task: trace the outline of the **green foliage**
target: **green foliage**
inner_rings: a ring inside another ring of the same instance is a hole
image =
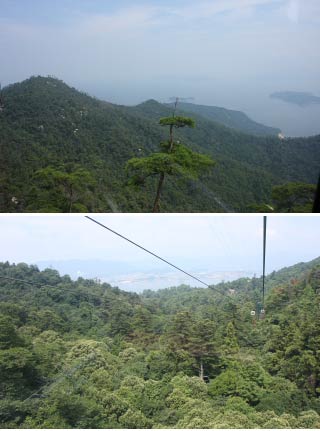
[[[153,212],[159,211],[160,207],[160,200],[164,179],[166,175],[178,175],[192,179],[197,179],[199,174],[215,164],[211,158],[205,155],[199,154],[183,145],[173,140],[173,128],[181,128],[186,126],[194,128],[195,124],[194,120],[190,118],[172,115],[174,116],[160,119],[160,125],[165,126],[169,126],[170,130],[170,137],[168,141],[159,143],[162,151],[143,158],[134,158],[128,161],[126,167],[126,171],[131,177],[128,183],[135,186],[143,184],[147,178],[155,175],[159,176],[156,198],[154,203]]]
[[[13,347],[23,346],[24,342],[23,341],[19,336],[13,323],[12,319],[8,316],[0,315],[0,350],[3,349],[7,349]]]
[[[272,190],[272,200],[275,205],[275,211],[280,212],[311,212],[315,194],[316,189],[315,185],[310,184],[296,183],[290,183],[280,186],[275,186]]]
[[[272,204],[266,204],[252,205],[251,207],[254,211],[261,212],[284,212],[288,213],[292,212],[307,213],[312,212],[313,203],[315,198],[316,186],[312,184],[296,183],[290,183],[272,187],[271,199]]]
[[[320,419],[319,414],[312,410],[302,412],[299,416],[298,420],[295,425],[296,427],[301,428],[311,428],[318,429],[320,426]]]
[[[239,369],[229,369],[224,371],[209,384],[209,394],[213,397],[222,396],[226,397],[227,396],[239,396],[253,405],[255,405],[259,400],[261,392],[260,387],[252,380],[246,376],[243,370]]]
[[[151,424],[151,423],[143,414],[143,413],[138,410],[134,411],[132,409],[128,409],[119,419],[119,421],[120,425],[124,428],[135,429],[139,428],[140,429],[150,428]]]
[[[14,347],[0,351],[0,373],[1,377],[0,386],[0,399],[3,399],[4,397],[13,398],[22,394],[26,395],[28,393],[28,389],[33,389],[39,380],[38,373],[36,367],[36,359],[32,351],[21,347]]]
[[[76,282],[51,270],[39,271],[38,267],[19,264],[0,263],[0,275],[23,279],[36,285],[0,278],[0,376],[0,423],[2,428],[114,428],[286,428],[320,428],[319,384],[320,378],[319,356],[320,326],[318,317],[320,302],[319,258],[310,262],[283,269],[267,276],[266,316],[253,327],[250,312],[260,289],[259,279],[242,279],[215,286],[221,291],[236,290],[234,295],[223,298],[213,290],[182,286],[138,295],[80,278]],[[211,381],[207,384],[200,378],[201,364]]]
[[[108,212],[141,212],[150,206],[150,196],[154,193],[155,183],[150,179],[144,188],[133,190],[127,185],[126,162],[130,159],[147,157],[160,152],[157,146],[167,138],[164,128],[159,122],[159,117],[168,118],[168,129],[173,120],[170,107],[151,100],[135,107],[118,106],[96,100],[69,87],[60,81],[49,77],[32,77],[24,82],[6,87],[2,91],[7,104],[0,114],[0,212],[66,212],[71,211]],[[183,179],[180,175],[173,175],[165,184],[161,201],[161,210],[168,212],[219,212],[228,210],[246,211],[251,204],[261,204],[270,200],[272,187],[290,182],[316,183],[319,173],[320,154],[319,137],[288,139],[281,141],[275,136],[254,136],[228,128],[214,121],[202,111],[192,114],[198,126],[194,129],[190,121],[183,127],[171,126],[175,131],[175,140],[182,142],[185,148],[216,161],[215,169],[207,169],[205,174],[196,179],[194,174]],[[185,113],[180,111],[175,118],[185,118]],[[253,133],[258,130],[251,125],[247,130]]]
[[[239,347],[238,343],[234,326],[232,322],[229,322],[226,329],[225,342],[225,352],[228,354],[234,354],[238,352],[239,351]]]
[[[127,164],[127,173],[132,176],[130,183],[136,185],[143,183],[148,177],[164,173],[168,175],[181,175],[190,178],[196,179],[199,174],[203,169],[214,166],[214,162],[209,157],[202,154],[195,153],[186,147],[177,143],[171,153],[157,153],[145,158],[132,158]]]
[[[0,400],[0,425],[7,428],[17,428],[23,423],[27,416],[27,415],[31,413],[30,405],[29,405],[20,401],[14,400],[8,398]]]
[[[50,377],[54,376],[56,368],[59,367],[66,352],[66,347],[61,336],[56,332],[52,330],[44,331],[38,336],[35,336],[33,340],[33,346],[35,354],[41,359],[41,364],[40,362],[39,367],[41,374]]]
[[[288,421],[283,418],[277,418],[277,417],[271,419],[264,424],[264,428],[272,429],[276,429],[289,428],[289,424]]]
[[[87,191],[95,185],[95,182],[90,172],[81,167],[75,168],[69,167],[69,172],[58,170],[50,166],[35,172],[34,178],[40,189],[40,195],[43,195],[44,206],[50,192],[51,196],[51,205],[55,205],[57,208],[62,207],[65,212],[86,212],[88,208],[80,202],[76,202],[80,199],[84,199]],[[39,205],[39,198],[35,197],[34,205]],[[55,197],[56,201],[54,204],[53,197]]]
[[[161,380],[166,374],[173,375],[176,371],[176,366],[173,362],[170,354],[167,350],[161,349],[163,350],[151,350],[146,357],[146,361],[148,369],[149,370],[148,375],[153,379]],[[181,365],[182,360],[179,364]]]
[[[193,128],[195,127],[195,121],[191,118],[179,116],[175,116],[171,117],[168,117],[160,119],[159,124],[162,126],[172,126],[176,128],[179,128],[187,126]]]
[[[180,165],[175,163],[173,159],[170,154],[157,153],[145,158],[134,158],[128,161],[126,168],[129,175],[134,174],[130,182],[133,184],[139,184],[144,182],[147,177],[160,174],[163,172],[167,174],[172,175],[179,173]]]

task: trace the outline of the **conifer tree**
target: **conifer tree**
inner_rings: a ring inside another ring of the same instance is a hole
[[[165,127],[169,127],[169,140],[160,143],[160,151],[143,158],[133,158],[128,161],[126,167],[127,171],[131,177],[129,182],[134,185],[140,185],[144,184],[146,179],[153,176],[158,176],[158,182],[157,189],[152,211],[155,212],[160,212],[160,202],[164,181],[166,176],[182,176],[195,179],[206,169],[213,166],[215,163],[210,157],[193,151],[174,139],[174,129],[178,129],[186,127],[195,128],[195,123],[192,118],[175,115],[178,99],[177,99],[172,117],[161,118],[159,124]]]

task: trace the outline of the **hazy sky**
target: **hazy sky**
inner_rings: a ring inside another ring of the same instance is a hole
[[[320,95],[319,71],[320,63],[318,44],[320,37],[320,0],[310,0],[126,0],[0,0],[0,40],[1,58],[0,81],[5,84],[19,81],[33,75],[53,75],[82,90],[115,103],[134,104],[150,98],[166,101],[170,96],[195,97],[195,102],[243,110],[257,120],[268,122],[283,129],[286,133],[303,134],[319,131],[315,126],[318,110],[313,116],[308,111],[303,118],[304,111],[285,112],[272,116],[277,102],[267,106],[270,93],[279,90],[310,91]],[[299,130],[288,127],[297,123],[296,118],[305,123]]]
[[[262,263],[262,216],[162,215],[157,216],[147,215],[95,215],[96,219],[177,265],[188,271],[201,268],[210,272],[225,270],[249,270],[260,274]],[[48,261],[78,259],[93,260],[97,259],[110,262],[131,263],[135,263],[135,268],[141,273],[146,269],[174,271],[163,263],[81,216],[25,216],[0,216],[0,261],[35,263],[39,261]],[[267,272],[303,261],[308,261],[320,255],[320,216],[269,216],[267,236]],[[164,281],[162,287],[168,287]],[[193,281],[189,280],[190,284],[194,285]],[[94,274],[98,277],[102,274]]]
[[[318,42],[320,38],[320,0],[171,0],[128,1],[97,0],[1,0],[0,38],[1,56],[1,80],[5,83],[17,81],[34,74],[55,75],[76,85],[101,86],[111,93],[123,83],[126,90],[131,89],[128,99],[134,100],[142,87],[145,92],[163,91],[163,96],[171,96],[170,90],[186,92],[189,85],[191,93],[199,81],[215,84],[215,88],[228,87],[232,90],[240,85],[266,87],[275,90],[281,87],[319,91],[319,77],[320,59],[318,53]]]

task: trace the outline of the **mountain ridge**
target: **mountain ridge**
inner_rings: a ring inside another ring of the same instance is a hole
[[[167,131],[158,124],[161,116],[172,116],[172,109],[155,101],[133,107],[114,105],[88,96],[53,78],[35,77],[18,84],[13,84],[3,89],[4,108],[0,114],[0,136],[1,166],[0,181],[4,186],[0,195],[0,211],[5,212],[61,212],[68,211],[64,195],[48,191],[36,176],[38,171],[52,165],[55,170],[83,168],[89,172],[96,186],[87,186],[79,198],[79,211],[100,212],[120,211],[125,212],[149,212],[151,208],[155,184],[150,183],[143,189],[133,191],[126,184],[125,164],[132,157],[145,156],[158,150],[160,142],[167,139]],[[162,212],[225,212],[227,208],[234,211],[247,211],[249,204],[268,201],[272,186],[290,181],[316,183],[320,158],[320,136],[308,138],[280,140],[276,137],[249,135],[194,114],[196,129],[178,131],[175,136],[193,150],[209,155],[217,162],[215,167],[197,181],[179,178],[167,180],[162,199]]]
[[[281,133],[281,129],[264,125],[253,120],[241,111],[228,109],[221,107],[206,105],[200,105],[192,103],[179,102],[179,110],[198,114],[210,120],[216,121],[228,127],[247,133],[259,136],[267,136],[271,135],[277,136]]]

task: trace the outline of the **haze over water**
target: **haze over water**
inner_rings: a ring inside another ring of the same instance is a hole
[[[74,87],[111,102],[131,105],[152,98],[166,103],[171,96],[194,97],[194,103],[218,106],[243,111],[255,121],[280,128],[286,136],[306,136],[320,133],[320,104],[302,108],[269,98],[270,94],[277,91],[289,91],[310,92],[319,97],[320,85],[319,73],[320,63],[318,43],[320,39],[320,0],[179,0],[103,0],[1,0],[0,35],[0,44],[3,61],[0,72],[0,82],[5,85],[26,79],[32,75],[50,75],[58,77]]]
[[[79,277],[98,278],[124,290],[139,291],[146,289],[156,289],[185,284],[199,287],[203,285],[115,235],[102,229],[82,216],[38,216],[14,217],[5,215],[1,217],[0,232],[0,261],[4,262],[36,264],[42,269],[50,267],[75,279]],[[198,215],[170,215],[162,216],[132,214],[122,216],[110,214],[94,216],[98,221],[136,242],[208,284],[215,284],[223,280],[228,281],[243,277],[250,277],[255,273],[260,278],[262,267],[263,220],[261,215],[228,216]],[[319,256],[320,230],[320,217],[306,216],[293,217],[269,215],[267,225],[267,252],[266,273],[302,262],[307,262]]]
[[[85,91],[101,99],[118,104],[135,105],[149,99],[155,99],[160,102],[168,102],[173,95],[180,95],[184,97],[190,97],[189,102],[201,105],[217,106],[233,110],[242,111],[255,121],[269,126],[279,128],[286,137],[310,136],[320,134],[320,104],[311,104],[307,106],[300,106],[270,98],[270,94],[275,91],[273,87],[269,90],[253,89],[249,86],[243,89],[240,84],[231,90],[226,90],[223,86],[222,88],[214,81],[206,80],[195,83],[186,83],[182,80],[176,87],[170,83],[159,82],[155,83],[136,83],[131,87],[130,83],[117,84],[113,83],[111,88],[109,82],[97,88],[95,85],[85,84]]]

